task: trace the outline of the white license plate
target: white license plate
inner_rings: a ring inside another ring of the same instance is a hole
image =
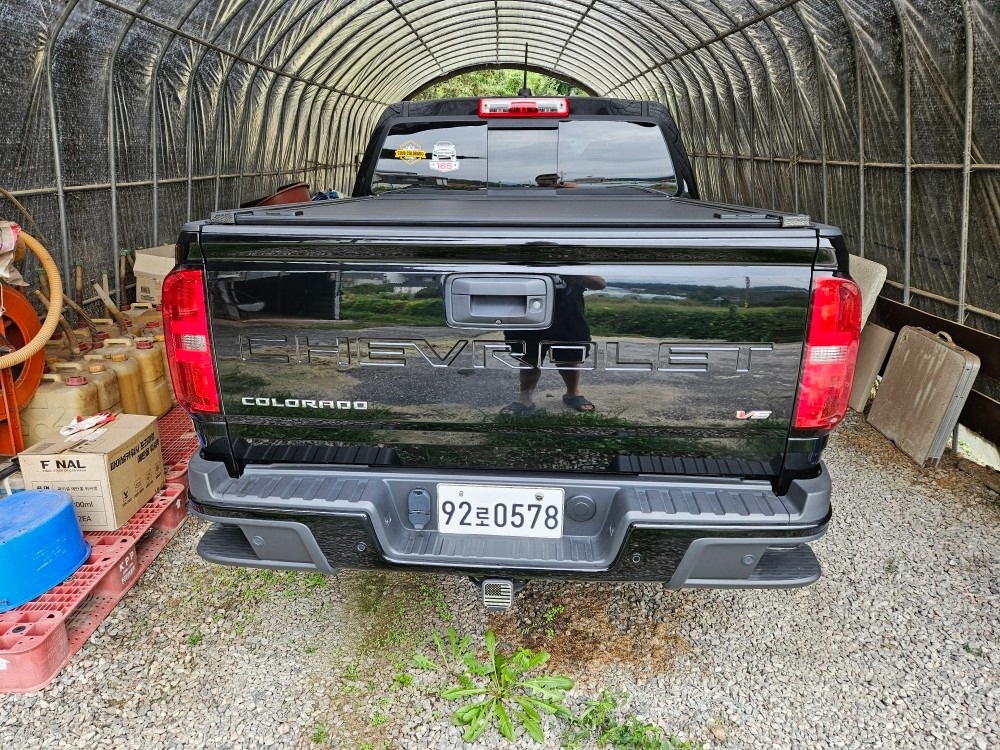
[[[437,488],[437,515],[439,532],[454,534],[472,534],[545,538],[558,538],[562,537],[564,489],[556,488],[439,484]]]

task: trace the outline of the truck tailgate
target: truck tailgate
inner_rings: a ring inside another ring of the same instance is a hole
[[[700,474],[764,478],[780,473],[794,405],[816,242],[813,230],[733,233],[722,248],[717,230],[709,240],[694,230],[624,242],[594,237],[562,243],[482,239],[457,251],[443,239],[412,237],[359,242],[300,237],[286,246],[245,237],[202,237],[210,313],[226,433],[212,450],[232,453],[235,463],[357,463],[481,470]],[[566,403],[567,379],[595,408],[582,413]],[[518,407],[519,395],[534,376],[533,408]],[[541,321],[531,308],[541,300]]]

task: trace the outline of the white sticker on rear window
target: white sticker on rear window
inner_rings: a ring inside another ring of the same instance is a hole
[[[431,170],[448,173],[459,170],[459,164],[456,146],[451,141],[441,141],[434,144],[429,165]]]

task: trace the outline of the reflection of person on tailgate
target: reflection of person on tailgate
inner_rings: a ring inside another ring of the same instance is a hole
[[[501,410],[501,414],[520,415],[536,414],[544,411],[534,403],[534,392],[542,373],[539,366],[547,356],[553,365],[557,365],[567,390],[562,399],[565,405],[579,412],[593,412],[595,407],[580,391],[582,371],[574,368],[586,359],[587,349],[586,344],[591,341],[590,329],[585,317],[584,291],[604,289],[607,282],[600,276],[556,276],[551,327],[543,330],[517,330],[505,331],[505,340],[511,344],[511,352],[533,367],[519,371],[519,398]],[[575,343],[582,344],[578,349],[568,346]],[[550,344],[561,344],[554,350]]]

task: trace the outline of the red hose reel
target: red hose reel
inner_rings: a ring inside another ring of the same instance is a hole
[[[3,407],[0,412],[0,455],[16,455],[23,447],[18,410],[30,401],[39,386],[45,366],[45,350],[43,349],[24,362],[6,370],[0,371],[0,383],[3,394]],[[0,288],[3,312],[0,322],[0,333],[6,341],[0,340],[0,346],[15,350],[22,347],[39,333],[41,324],[33,306],[25,296],[9,285],[3,284]]]

